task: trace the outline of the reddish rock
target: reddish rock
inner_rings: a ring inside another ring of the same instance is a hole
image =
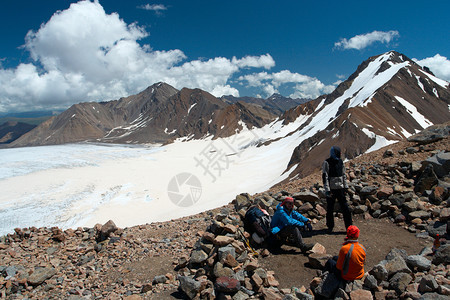
[[[239,264],[236,260],[231,254],[227,254],[227,255],[223,263],[225,265],[233,268],[239,265]]]
[[[388,186],[383,186],[379,188],[377,192],[377,197],[380,199],[386,199],[394,193],[394,191],[392,187]]]
[[[214,242],[213,240],[214,245],[221,246],[219,247],[225,246],[232,243],[234,240],[234,238],[226,236],[220,235],[216,237],[215,236]]]
[[[215,286],[217,290],[217,291],[227,293],[233,293],[237,292],[240,288],[241,287],[240,283],[237,279],[229,277],[226,277],[222,276],[224,277],[219,277],[216,279]]]

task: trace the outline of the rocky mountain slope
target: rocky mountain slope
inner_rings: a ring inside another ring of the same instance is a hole
[[[302,120],[297,130],[288,134],[297,136],[299,143],[293,153],[286,170],[293,170],[289,177],[301,177],[309,174],[315,169],[319,168],[323,159],[327,157],[331,145],[340,145],[344,159],[350,159],[371,150],[393,142],[403,140],[415,133],[433,124],[439,124],[450,120],[450,86],[448,82],[439,79],[402,54],[393,51],[373,57],[362,63],[352,75],[338,86],[335,91],[328,95],[322,96],[312,101],[301,105],[286,112],[282,118],[285,124],[298,120]]]
[[[447,299],[450,294],[450,244],[444,242],[448,237],[450,168],[448,126],[442,126],[447,134],[437,139],[435,130],[417,142],[414,137],[362,156],[346,163],[352,196],[348,195],[354,222],[361,230],[360,242],[367,248],[366,277],[342,286],[323,269],[323,264],[330,255],[336,254],[345,235],[341,216],[338,212],[336,233],[324,233],[325,200],[319,172],[257,195],[239,194],[232,203],[224,207],[181,219],[120,229],[111,222],[93,227],[63,230],[56,228],[17,228],[15,232],[0,238],[0,297],[9,299],[24,298],[68,298],[183,299],[189,298],[202,299],[224,298],[239,299],[306,299],[339,297],[343,299]],[[243,229],[242,217],[250,204],[259,203],[270,212],[287,195],[295,197],[296,209],[313,220],[313,234],[307,241],[316,243],[312,251],[305,257],[294,248],[283,247],[284,253],[271,253],[263,248],[253,250],[246,246],[239,231]],[[441,246],[433,253],[431,247],[437,234],[443,237]]]
[[[251,128],[255,126],[260,127],[273,120],[276,117],[269,112],[255,105],[239,102],[232,104],[228,104],[206,92],[199,89],[190,89],[184,88],[179,91],[164,83],[157,83],[138,94],[114,101],[82,103],[74,105],[59,115],[50,119],[12,143],[11,147],[58,144],[90,140],[100,142],[123,143],[167,143],[181,137],[200,139],[200,138],[211,135],[215,137],[229,136],[246,127]]]
[[[286,111],[301,104],[306,103],[312,99],[302,99],[298,98],[294,99],[283,96],[279,94],[274,94],[266,99],[261,98],[249,97],[236,97],[228,95],[229,96],[223,96],[219,98],[228,103],[232,103],[243,102],[247,103],[254,104],[278,116],[282,114]]]
[[[0,124],[0,144],[7,144],[12,142],[21,136],[25,133],[31,130],[37,126],[35,125],[31,125],[26,123],[9,121],[2,124]]]

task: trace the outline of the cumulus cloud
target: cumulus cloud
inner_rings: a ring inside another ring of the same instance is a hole
[[[420,66],[424,67],[425,66],[429,68],[437,77],[445,80],[450,82],[450,60],[447,59],[447,57],[437,54],[433,57],[431,57],[420,60],[418,60],[414,58],[413,60],[417,62]]]
[[[337,49],[345,50],[352,49],[361,50],[377,42],[388,44],[395,39],[399,37],[399,31],[390,31],[386,32],[380,31],[373,31],[373,32],[355,36],[349,39],[343,38],[338,42],[335,43],[334,46]]]
[[[312,99],[324,94],[334,91],[335,85],[325,85],[316,78],[311,77],[286,70],[283,71],[272,73],[263,72],[255,73],[239,77],[238,80],[246,82],[249,86],[262,88],[266,95],[269,96],[274,93],[278,93],[279,88],[291,84],[295,84],[294,91],[289,97],[294,98],[308,98]]]
[[[126,24],[116,13],[106,14],[99,2],[81,1],[73,4],[66,10],[57,12],[36,31],[31,31],[27,34],[24,49],[28,51],[34,62],[21,64],[15,68],[6,69],[0,66],[0,111],[18,110],[67,108],[71,104],[86,101],[110,100],[137,93],[154,83],[161,81],[166,82],[179,89],[186,87],[203,89],[217,96],[228,94],[239,96],[238,90],[230,86],[229,81],[233,75],[243,69],[254,68],[270,69],[276,64],[269,54],[258,56],[246,56],[242,58],[229,58],[218,57],[207,60],[188,60],[183,51],[176,49],[165,51],[154,51],[150,45],[142,45],[138,42],[148,36],[148,32],[137,24]]]

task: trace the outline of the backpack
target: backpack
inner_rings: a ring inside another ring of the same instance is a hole
[[[247,211],[244,218],[244,228],[247,232],[255,234],[255,233],[261,238],[267,237],[271,232],[270,224],[271,222],[271,216],[267,215],[260,209],[256,206],[251,206]],[[256,233],[255,226],[254,222],[258,222],[256,226],[260,225],[259,226],[265,234],[263,236],[261,231],[257,232]],[[262,239],[261,243],[264,240]]]

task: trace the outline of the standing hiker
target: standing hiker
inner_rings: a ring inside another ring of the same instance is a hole
[[[322,177],[326,195],[327,203],[327,208],[326,223],[329,232],[332,232],[334,227],[334,207],[336,199],[338,200],[343,214],[345,226],[347,229],[352,223],[352,217],[345,197],[345,193],[348,188],[346,180],[345,166],[341,158],[341,151],[339,147],[333,146],[330,150],[330,157],[323,162],[322,169]]]
[[[294,207],[294,201],[292,197],[286,197],[282,203],[277,206],[276,210],[271,222],[272,234],[274,234],[274,242],[279,244],[275,246],[281,246],[281,244],[286,244],[297,247],[304,253],[312,249],[313,244],[307,244],[303,242],[302,235],[300,230],[305,228],[311,231],[312,227],[309,219],[305,217],[293,209]]]

